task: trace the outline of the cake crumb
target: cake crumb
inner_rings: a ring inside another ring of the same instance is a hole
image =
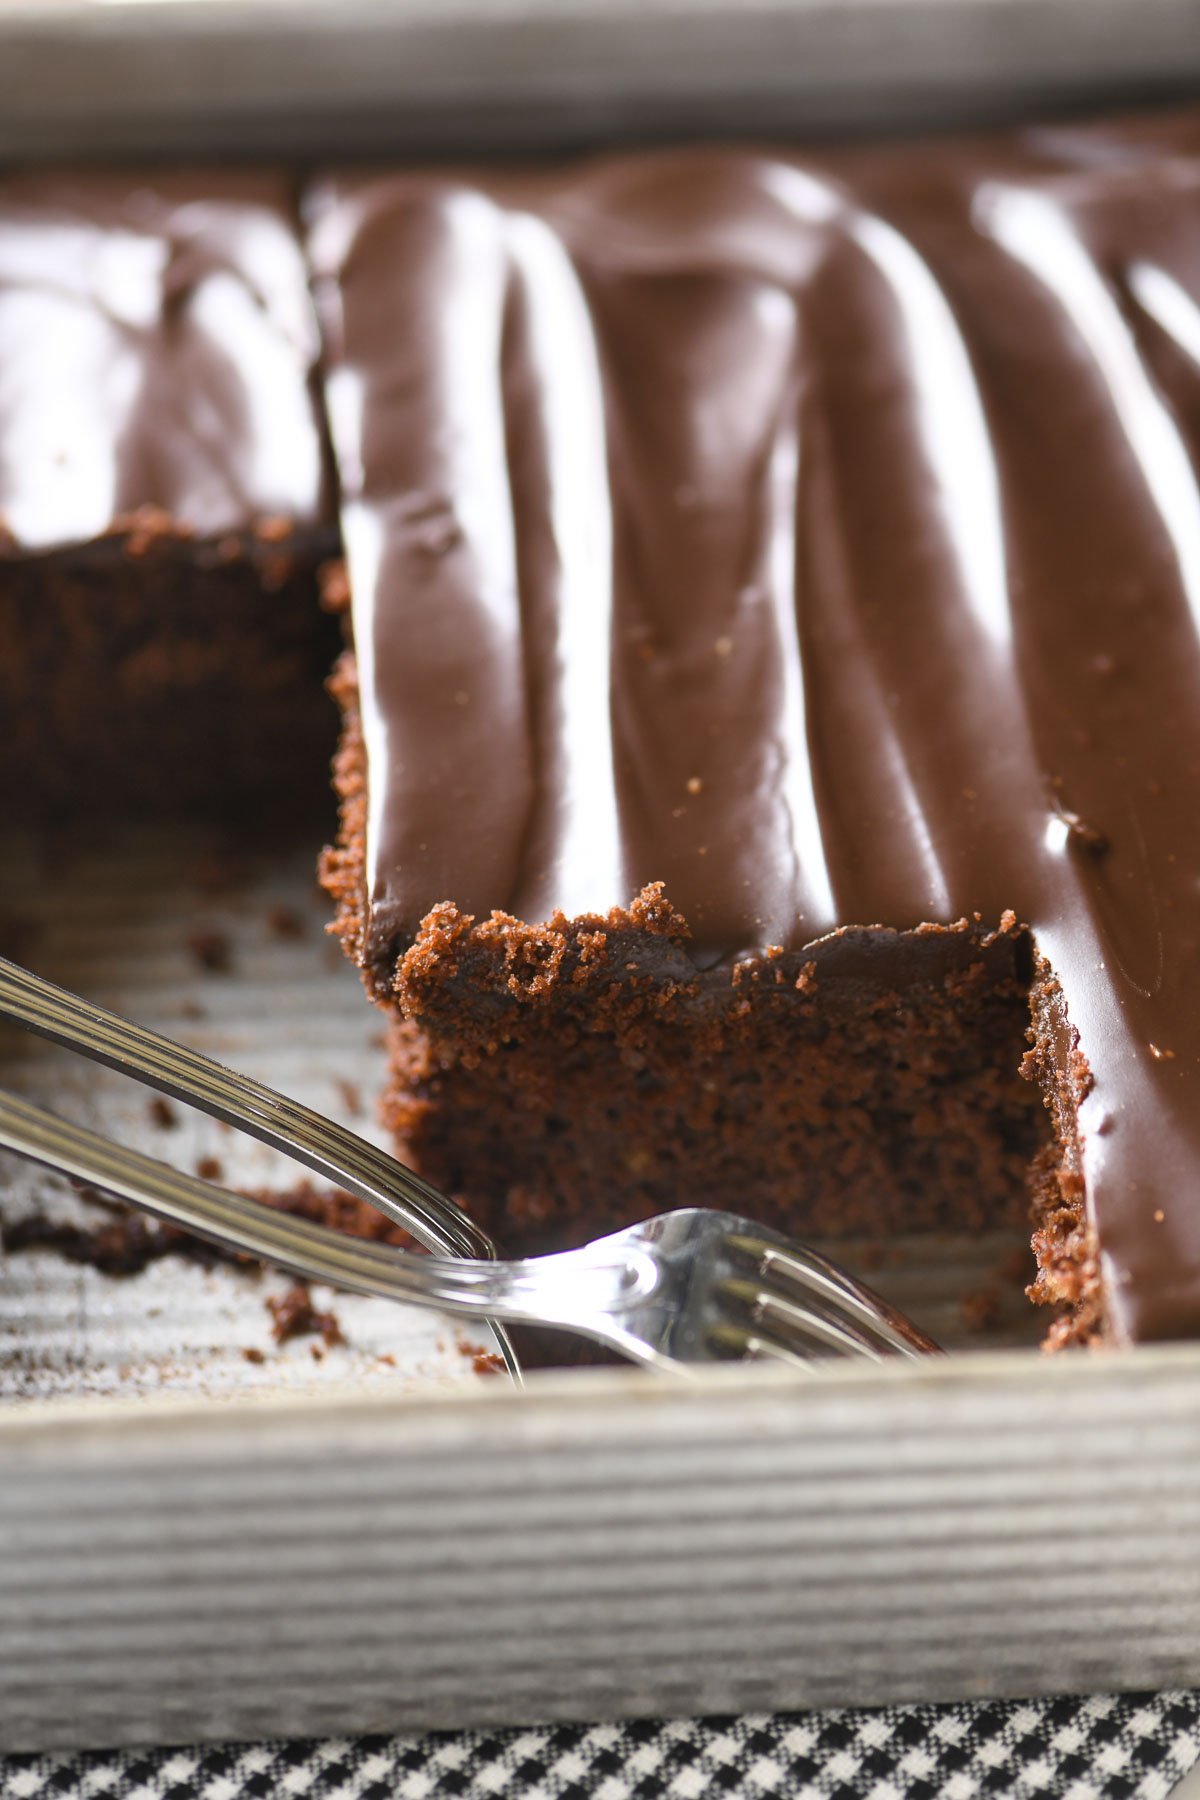
[[[1108,851],[1109,845],[1106,835],[1098,828],[1077,814],[1064,809],[1061,815],[1066,825],[1071,840],[1090,853],[1096,855],[1101,855]]]
[[[199,1158],[196,1164],[196,1174],[205,1180],[216,1181],[221,1180],[223,1173],[223,1167],[219,1159],[210,1155],[206,1155]]]
[[[275,937],[282,939],[299,939],[305,935],[306,927],[302,916],[292,907],[283,904],[270,907],[265,915],[268,928]]]
[[[1162,1224],[1165,1220],[1165,1211],[1160,1208],[1155,1210],[1153,1217],[1155,1222]]]
[[[298,1336],[319,1335],[327,1349],[346,1342],[335,1313],[319,1310],[314,1306],[307,1283],[296,1282],[283,1295],[268,1297],[265,1303],[273,1321],[272,1332],[275,1342],[281,1345]]]
[[[693,795],[699,795],[703,789],[703,782],[701,778],[697,776],[691,776],[686,783],[687,791]]]
[[[256,1365],[262,1365],[265,1361],[265,1354],[259,1347],[244,1347],[241,1354],[246,1362]]]
[[[156,538],[175,536],[187,538],[193,534],[186,524],[173,518],[163,507],[148,503],[134,508],[131,512],[118,514],[112,520],[109,534],[128,537],[126,547],[133,554],[139,554]],[[139,549],[132,548],[136,539]]]
[[[211,850],[195,859],[189,871],[191,883],[199,893],[214,895],[228,893],[244,885],[249,875],[245,857],[231,846]]]
[[[461,1356],[470,1361],[474,1373],[478,1375],[491,1375],[505,1372],[504,1360],[497,1353],[482,1348],[463,1337],[457,1337],[456,1342],[456,1349]]]
[[[814,959],[803,964],[794,984],[795,990],[802,993],[808,993],[816,987],[817,965]]]
[[[1156,1060],[1174,1060],[1176,1054],[1172,1049],[1160,1047],[1153,1043],[1149,1043],[1148,1047],[1152,1057]]]
[[[152,1124],[160,1129],[174,1129],[179,1125],[179,1119],[176,1110],[164,1096],[156,1095],[149,1100],[147,1108]]]
[[[341,558],[322,564],[318,572],[320,604],[324,611],[334,614],[341,614],[349,609],[351,598],[348,574],[345,563]]]
[[[1002,1312],[1001,1297],[995,1287],[986,1287],[967,1294],[961,1304],[961,1315],[965,1328],[972,1332],[984,1332],[992,1329],[999,1324]]]
[[[733,639],[725,634],[715,639],[714,650],[719,657],[727,657],[733,652]]]
[[[362,1116],[363,1106],[361,1091],[357,1084],[345,1078],[337,1078],[336,1084],[346,1110],[353,1117]]]
[[[213,928],[200,927],[192,931],[185,940],[186,947],[200,967],[208,972],[219,973],[228,972],[232,966],[232,955],[228,936]]]

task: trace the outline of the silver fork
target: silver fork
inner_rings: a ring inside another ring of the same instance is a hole
[[[912,1322],[833,1262],[743,1218],[696,1207],[667,1213],[571,1251],[513,1262],[499,1261],[493,1241],[457,1205],[402,1164],[342,1127],[263,1085],[0,959],[0,1015],[252,1134],[375,1206],[433,1253],[425,1257],[344,1235],[173,1168],[0,1090],[0,1146],[79,1180],[212,1241],[349,1291],[415,1303],[490,1321],[509,1370],[519,1379],[517,1356],[497,1321],[555,1326],[584,1336],[646,1366],[670,1372],[725,1359],[806,1362],[820,1356],[920,1356],[940,1350]]]

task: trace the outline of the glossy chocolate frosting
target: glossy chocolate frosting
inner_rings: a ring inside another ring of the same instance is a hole
[[[170,528],[205,538],[247,531],[266,519],[304,527],[327,515],[320,431],[309,383],[317,352],[316,332],[289,186],[282,177],[233,172],[102,175],[55,173],[0,177],[0,557],[89,543],[152,511]]]
[[[312,252],[332,368],[327,397],[342,487],[369,772],[368,872],[372,953],[402,940],[435,901],[526,916],[599,911],[659,879],[710,961],[770,943],[798,947],[838,927],[1018,915],[1059,977],[1095,1083],[1081,1113],[1083,1158],[1114,1332],[1132,1338],[1200,1331],[1200,112],[1165,119],[910,147],[819,153],[710,149],[631,155],[555,170],[335,176],[313,195]]]

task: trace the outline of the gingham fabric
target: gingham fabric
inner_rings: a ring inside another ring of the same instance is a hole
[[[1200,1757],[1200,1691],[837,1712],[517,1729],[503,1731],[0,1758],[0,1795],[5,1800],[367,1800],[649,1800],[778,1796],[783,1800],[968,1800],[981,1795],[1013,1796],[1015,1800],[1163,1800]]]

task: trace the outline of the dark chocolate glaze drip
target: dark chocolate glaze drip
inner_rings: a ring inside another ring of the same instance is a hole
[[[474,912],[598,912],[661,879],[708,960],[771,944],[799,947],[840,926],[899,925],[1016,911],[1059,976],[1095,1082],[1081,1114],[1084,1166],[1116,1333],[1144,1338],[1200,1329],[1200,115],[910,148],[803,154],[706,149],[620,157],[564,171],[336,177],[313,195],[312,253],[331,344],[330,415],[343,489],[368,756],[370,952],[381,955],[445,897]]]
[[[251,530],[259,521],[285,519],[300,529],[329,519],[320,430],[309,382],[317,352],[316,332],[289,185],[282,177],[226,171],[132,175],[29,174],[0,178],[0,554],[23,554],[85,544],[151,507],[188,535],[211,538]]]

